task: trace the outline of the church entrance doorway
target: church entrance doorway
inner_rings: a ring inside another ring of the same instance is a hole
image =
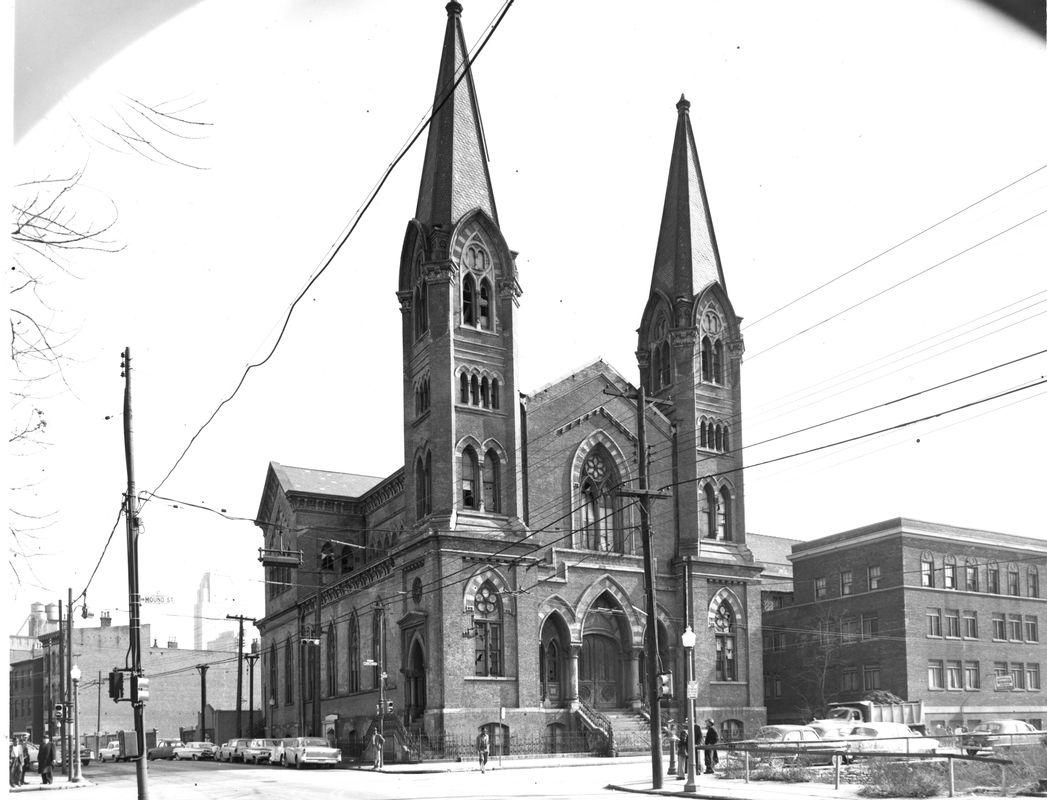
[[[405,703],[408,722],[413,722],[422,717],[426,707],[426,672],[424,655],[420,641],[416,638],[412,645],[405,675]]]
[[[619,693],[619,677],[621,658],[621,652],[617,641],[608,636],[600,634],[589,634],[584,636],[579,662],[579,697],[599,709],[620,708]]]

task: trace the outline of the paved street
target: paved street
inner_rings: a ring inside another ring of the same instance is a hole
[[[624,800],[634,795],[606,788],[612,784],[636,792],[650,789],[650,764],[647,760],[630,758],[613,761],[564,759],[536,763],[508,762],[500,769],[495,762],[485,775],[478,772],[473,764],[437,764],[417,765],[378,774],[367,770],[345,769],[304,771],[246,765],[184,762],[149,762],[150,796],[153,800],[220,800],[236,798],[325,800],[329,798],[350,797],[365,800],[497,800],[501,798],[565,798],[612,797]],[[858,787],[846,786],[836,793],[829,784],[744,783],[739,780],[725,780],[717,776],[698,776],[698,797],[768,800],[784,798],[851,797]],[[74,800],[133,800],[137,796],[133,764],[93,764],[84,774],[95,786],[75,789]],[[664,794],[681,794],[683,783],[667,776]]]

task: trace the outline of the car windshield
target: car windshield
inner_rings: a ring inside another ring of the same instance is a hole
[[[856,727],[852,732],[852,736],[865,737],[876,737],[880,734],[875,728],[861,727]]]
[[[978,725],[975,729],[976,732],[999,732],[1003,726],[998,723],[983,723]]]
[[[780,741],[783,737],[784,733],[780,728],[770,727],[763,727],[759,729],[755,738],[758,740],[767,741]]]
[[[328,743],[324,739],[316,738],[310,738],[303,740],[303,745],[311,747],[327,747]]]

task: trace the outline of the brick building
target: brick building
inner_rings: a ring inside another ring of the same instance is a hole
[[[785,722],[811,716],[827,702],[855,700],[872,689],[885,689],[907,700],[923,700],[927,725],[953,728],[998,718],[1023,718],[1040,727],[1047,718],[1047,698],[1041,673],[1046,660],[1038,626],[1047,613],[1040,581],[1047,572],[1047,543],[1039,540],[898,518],[792,546],[794,604],[764,613],[765,693],[769,720]]]
[[[174,641],[162,646],[151,640],[150,625],[141,626],[142,662],[145,675],[150,678],[150,698],[145,707],[145,722],[148,729],[157,730],[162,737],[176,738],[181,728],[193,728],[198,724],[201,695],[200,676],[196,664],[207,664],[207,702],[221,709],[236,709],[237,661],[235,652],[180,649]],[[134,729],[131,703],[112,701],[108,696],[108,675],[110,670],[124,665],[129,643],[129,627],[107,625],[107,617],[103,615],[101,627],[74,627],[72,633],[72,662],[80,667],[82,675],[79,693],[80,729],[82,735]],[[57,732],[57,725],[52,716],[54,703],[60,702],[59,681],[59,631],[41,636],[39,701],[42,709],[41,730],[50,726]],[[248,669],[245,661],[243,677],[243,707],[246,720],[249,703]],[[260,710],[260,688],[256,669],[254,708]]]
[[[635,390],[615,369],[599,360],[526,396],[517,384],[514,322],[521,292],[514,253],[501,234],[471,71],[451,90],[466,54],[459,4],[451,1],[438,75],[436,102],[449,95],[429,127],[418,201],[402,246],[397,294],[402,315],[404,467],[387,478],[269,464],[257,518],[265,537],[266,615],[261,622],[264,691],[271,735],[323,734],[350,748],[367,736],[381,691],[393,702],[393,721],[417,733],[471,737],[487,726],[497,749],[514,737],[543,737],[552,749],[563,734],[605,725],[601,717],[637,717],[643,703],[645,609],[638,509],[618,488],[637,488],[637,404],[619,396]],[[698,714],[714,716],[734,736],[763,722],[760,565],[746,543],[742,455],[731,445],[741,440],[739,320],[728,297],[685,99],[680,99],[649,298],[637,312],[639,370],[644,389],[661,403],[645,410],[652,486],[676,485],[672,497],[654,502],[653,516],[660,669],[676,674],[676,716],[683,702],[684,651],[678,644],[687,620],[697,620],[696,676],[701,685]],[[286,562],[297,552],[305,554],[300,569]]]

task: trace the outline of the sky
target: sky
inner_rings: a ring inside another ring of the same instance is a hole
[[[1044,43],[1005,18],[974,2],[599,2],[545,3],[517,0],[473,67],[499,214],[523,287],[517,334],[520,386],[526,393],[602,357],[635,383],[635,332],[647,298],[679,97],[686,93],[730,297],[743,322],[746,352],[742,376],[748,531],[807,540],[898,515],[1046,539],[1041,509],[1047,385],[889,433],[769,465],[757,463],[933,414],[1035,382],[1047,375],[1047,356],[1038,356],[865,414],[766,444],[762,441],[1047,349],[1047,207],[1047,107],[1030,101],[1044,66]],[[153,490],[250,362],[269,352],[287,310],[431,103],[446,17],[442,2],[261,1],[245,6],[206,0],[131,21],[111,2],[81,23],[126,35],[82,38],[94,46],[63,49],[44,36],[27,37],[15,68],[58,60],[62,69],[27,71],[16,84],[12,184],[84,171],[70,202],[83,222],[116,222],[106,236],[117,252],[74,251],[61,269],[48,269],[39,311],[64,337],[64,382],[51,380],[41,393],[48,424],[42,446],[8,452],[11,507],[47,519],[18,539],[8,591],[16,628],[31,601],[51,602],[85,586],[112,529],[125,485],[119,352],[132,348],[137,488]],[[383,476],[402,466],[400,314],[395,294],[403,231],[415,208],[425,136],[394,172],[350,240],[298,306],[274,358],[252,374],[187,453],[161,491],[142,510],[141,565],[144,617],[156,634],[191,644],[193,602],[200,576],[211,570],[217,613],[264,614],[259,528],[186,507],[184,500],[253,519],[269,462]],[[128,604],[123,526],[119,527],[89,587],[88,606],[122,621]],[[476,42],[501,3],[469,0],[462,17],[467,40]],[[157,150],[115,135],[133,120]],[[61,5],[31,4],[36,32]],[[136,114],[136,100],[181,120]],[[831,285],[764,317],[854,267]]]

